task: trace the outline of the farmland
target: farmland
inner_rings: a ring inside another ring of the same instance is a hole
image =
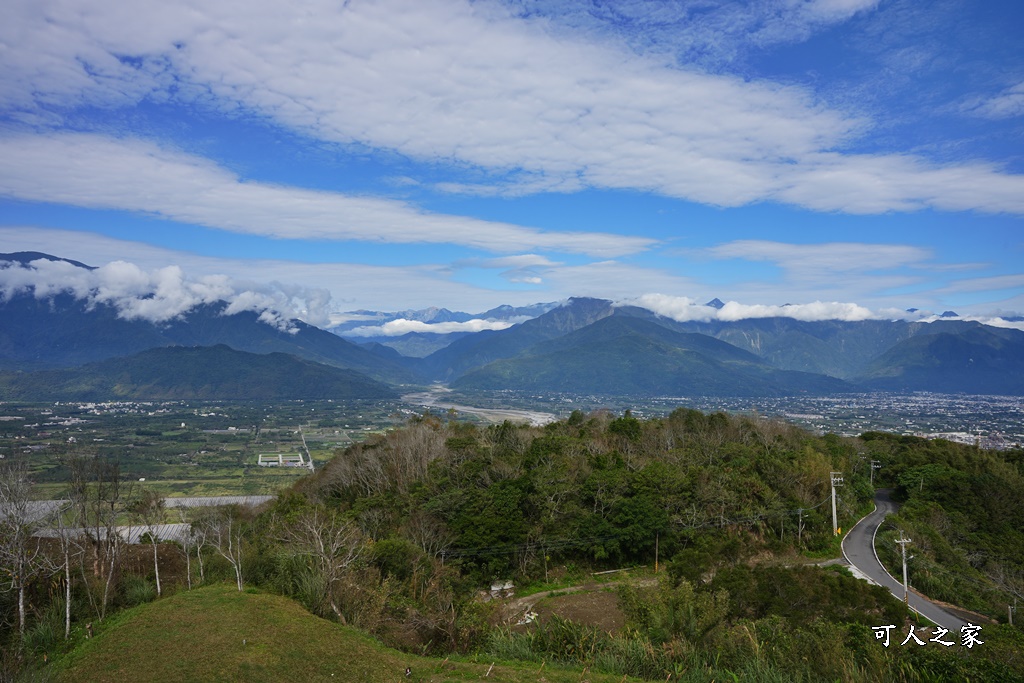
[[[0,405],[0,457],[25,462],[34,478],[36,497],[59,497],[66,486],[69,474],[62,462],[70,455],[94,455],[117,462],[124,477],[129,481],[140,480],[166,496],[263,495],[278,491],[309,471],[306,467],[259,466],[260,457],[267,461],[279,454],[284,461],[301,455],[304,462],[311,457],[315,466],[324,464],[335,451],[403,421],[409,414],[395,402],[290,402],[271,405],[235,402],[133,402]]]

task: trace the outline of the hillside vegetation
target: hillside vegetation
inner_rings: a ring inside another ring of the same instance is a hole
[[[871,627],[890,623],[904,636],[911,624],[903,602],[836,567],[812,566],[813,560],[840,556],[831,521],[830,472],[844,474],[837,507],[839,527],[846,529],[871,508],[870,461],[882,463],[875,483],[895,487],[909,502],[880,537],[880,553],[890,530],[903,529],[915,539],[912,584],[928,593],[945,581],[950,594],[937,595],[1000,619],[1023,587],[1020,531],[1021,451],[987,452],[946,442],[868,434],[859,439],[814,435],[773,420],[681,409],[664,418],[640,420],[630,414],[580,413],[541,428],[507,423],[484,428],[427,414],[398,429],[336,452],[334,459],[261,511],[232,508],[197,512],[192,528],[207,544],[186,546],[193,585],[228,579],[241,590],[253,586],[292,598],[318,617],[359,629],[402,651],[421,655],[529,662],[653,680],[862,681],[1023,680],[1024,630],[986,621],[981,647],[883,647]],[[611,585],[624,627],[611,632],[554,614],[530,626],[516,626],[523,613],[482,597],[493,583],[512,582],[520,594],[593,581],[593,572],[645,565],[647,574]],[[84,548],[72,574],[71,621],[104,623],[116,609],[152,599],[156,563],[114,573],[118,556],[98,542]],[[42,573],[25,584],[31,609],[24,637],[10,635],[26,659],[61,650],[63,603]],[[84,513],[146,515],[153,500],[117,500],[109,469],[87,460],[104,479],[77,478]],[[236,616],[225,630],[247,640],[247,617]],[[1,605],[12,622],[17,618],[17,602],[9,592]],[[148,646],[134,645],[136,655],[166,646],[157,632]],[[270,638],[256,616],[260,638]],[[163,543],[164,554],[182,551]],[[206,575],[195,570],[202,557]]]

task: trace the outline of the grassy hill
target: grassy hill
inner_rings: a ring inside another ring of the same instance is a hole
[[[288,681],[348,681],[366,683],[401,681],[463,681],[483,679],[491,663],[454,662],[414,656],[390,649],[356,630],[315,617],[293,601],[283,597],[256,592],[237,592],[232,585],[219,585],[185,592],[119,614],[93,639],[85,641],[57,666],[57,680],[103,682],[244,681],[248,683]],[[486,680],[499,682],[536,681],[565,682],[581,680],[580,672],[547,667],[541,675],[536,664],[523,667],[495,666]],[[621,681],[621,676],[587,675],[590,681]],[[408,679],[404,673],[407,666],[413,671]]]

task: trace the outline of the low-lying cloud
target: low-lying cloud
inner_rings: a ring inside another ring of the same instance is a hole
[[[299,319],[313,325],[327,325],[330,293],[326,290],[283,285],[276,283],[264,286],[236,282],[223,275],[211,275],[189,279],[178,265],[147,271],[126,261],[115,261],[90,271],[65,262],[40,259],[25,265],[14,262],[0,262],[0,300],[6,301],[16,296],[26,294],[45,300],[65,293],[85,301],[90,308],[102,305],[112,306],[120,318],[127,320],[143,320],[158,324],[181,317],[198,306],[223,302],[227,305],[222,313],[230,315],[245,311],[257,312],[262,322],[284,331],[297,332],[293,320]]]
[[[446,334],[458,332],[468,332],[473,333],[488,330],[504,330],[522,320],[496,320],[474,319],[463,322],[453,322],[427,323],[422,321],[400,318],[377,326],[364,326],[345,331],[344,336],[366,337],[383,336],[400,336],[411,332],[439,334]]]
[[[991,326],[1024,330],[1024,323],[1011,314],[951,316],[924,310],[907,310],[888,308],[873,310],[855,303],[814,301],[809,303],[776,305],[744,304],[734,301],[725,302],[720,308],[699,303],[692,298],[653,293],[618,301],[614,305],[627,305],[640,307],[679,322],[709,322],[713,321],[732,322],[748,319],[783,317],[809,322],[830,320],[850,322],[858,322],[868,320],[904,320],[930,323],[939,320],[953,319],[978,322]]]

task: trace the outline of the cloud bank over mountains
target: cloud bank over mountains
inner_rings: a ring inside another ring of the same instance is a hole
[[[15,262],[0,262],[0,300],[7,300],[20,294],[29,294],[40,300],[68,294],[92,307],[101,304],[112,306],[121,319],[164,323],[182,316],[198,306],[223,302],[228,304],[222,313],[229,315],[245,311],[257,312],[261,321],[285,331],[295,331],[292,321],[298,319],[313,325],[326,325],[329,321],[330,292],[273,283],[267,286],[236,282],[221,274],[189,279],[180,267],[172,266],[146,271],[126,261],[115,261],[91,270],[75,266],[67,262],[38,259],[25,266]]]
[[[783,317],[808,322],[832,320],[850,322],[858,322],[868,320],[902,320],[928,322],[953,317],[957,319],[975,321],[990,325],[1024,330],[1024,322],[1014,319],[1008,320],[1001,315],[972,316],[944,315],[929,311],[914,309],[909,310],[890,308],[873,310],[854,303],[817,301],[799,304],[768,305],[760,304],[744,304],[734,301],[725,302],[718,306],[702,304],[688,297],[666,295],[653,293],[616,302],[620,306],[636,306],[680,322],[709,322],[713,321],[732,322],[748,319]],[[1020,316],[1005,314],[1012,319]]]
[[[400,336],[413,332],[422,333],[445,334],[460,332],[468,332],[473,333],[488,330],[501,330],[506,329],[528,318],[523,318],[515,320],[489,320],[477,318],[462,322],[450,322],[430,323],[422,321],[399,318],[377,326],[363,326],[344,331],[344,336],[364,337],[381,336]]]
[[[38,259],[26,264],[0,261],[0,302],[21,295],[30,295],[42,300],[65,294],[84,301],[90,307],[102,304],[114,307],[119,317],[129,320],[145,320],[158,324],[182,317],[197,306],[225,302],[224,315],[248,311],[257,312],[261,321],[284,331],[295,332],[292,321],[297,319],[320,328],[332,325],[332,299],[328,290],[273,283],[266,285],[236,281],[224,275],[189,276],[177,265],[147,271],[129,262],[115,261],[94,269],[81,268],[65,261]],[[754,318],[786,317],[807,322],[829,320],[853,322],[868,320],[912,320],[930,322],[943,317],[933,312],[890,308],[873,310],[854,303],[818,301],[784,305],[746,304],[730,301],[714,306],[700,303],[689,297],[652,293],[616,301],[615,305],[640,307],[680,322],[697,321],[736,321]],[[529,318],[524,317],[502,320],[476,318],[462,322],[427,322],[400,317],[377,325],[370,324],[346,330],[344,337],[400,336],[411,332],[441,334],[506,329]],[[1013,314],[959,317],[995,326],[1024,329],[1024,323]]]

